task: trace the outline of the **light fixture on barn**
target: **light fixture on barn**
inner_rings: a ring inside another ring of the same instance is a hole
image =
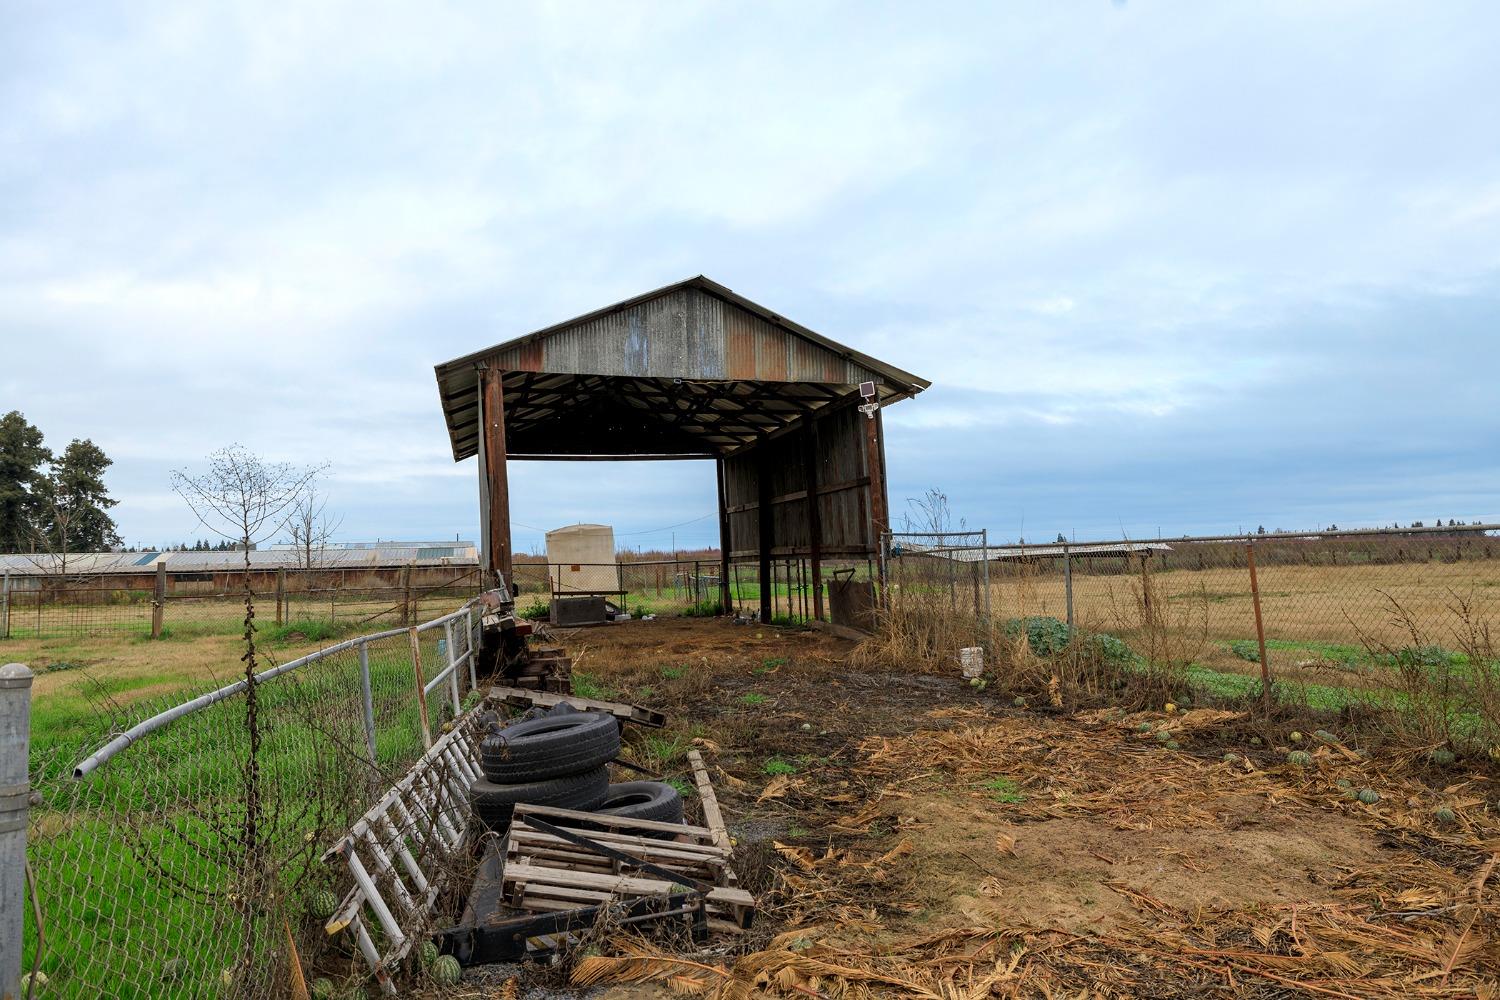
[[[868,419],[873,419],[876,412],[879,408],[879,404],[876,398],[876,389],[874,381],[867,381],[859,383],[859,394],[867,401],[858,407],[861,412],[865,414]]]

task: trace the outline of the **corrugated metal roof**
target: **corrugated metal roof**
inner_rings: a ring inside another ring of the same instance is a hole
[[[168,572],[232,572],[243,568],[245,553],[238,551],[175,551],[158,553],[71,553],[66,560],[66,573],[70,576],[154,571],[155,562],[165,563]],[[354,569],[398,566],[410,563],[420,566],[478,566],[478,553],[473,543],[449,543],[439,547],[391,544],[355,549],[330,548],[313,554],[314,569]],[[10,555],[0,555],[0,571],[19,576],[50,575],[59,573],[62,560],[46,555]],[[258,570],[300,568],[300,555],[295,549],[265,549],[249,552],[251,569]]]
[[[492,365],[515,375],[505,379],[507,437],[515,454],[565,454],[577,438],[607,442],[611,454],[726,454],[849,393],[861,382],[874,382],[883,404],[911,396],[930,386],[930,382],[817,334],[700,275],[436,366],[436,374],[455,461],[477,453],[477,368]],[[556,428],[528,443],[525,422],[555,421],[558,416],[591,421],[594,433],[586,434],[576,427]],[[642,420],[657,425],[653,436],[639,433]],[[733,399],[734,386],[749,387],[738,402]],[[757,414],[771,418],[744,430]],[[814,390],[814,386],[838,387],[835,392]],[[512,409],[520,415],[520,425],[511,420]],[[686,404],[679,411],[663,402]]]
[[[1075,545],[1052,544],[978,547],[968,548],[949,546],[923,545],[902,540],[899,544],[904,553],[950,559],[958,562],[999,561],[1060,557],[1066,553],[1072,556],[1110,556],[1171,551],[1172,547],[1162,542],[1128,542]]]

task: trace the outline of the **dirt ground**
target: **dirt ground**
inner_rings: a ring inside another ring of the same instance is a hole
[[[722,620],[669,619],[562,633],[585,684],[668,713],[667,730],[631,732],[630,753],[642,765],[686,778],[682,755],[695,744],[707,758],[733,835],[739,875],[762,902],[755,930],[696,957],[657,943],[606,941],[571,972],[579,981],[628,982],[631,997],[656,989],[747,997],[751,989],[789,996],[1166,996],[1500,997],[1500,827],[1497,782],[1460,764],[1441,769],[1419,756],[1370,756],[1352,733],[1334,742],[1260,728],[1244,716],[1211,709],[1126,715],[1107,708],[1068,716],[1044,706],[1019,706],[1001,690],[975,691],[957,677],[856,670],[847,662],[852,644],[818,632],[734,625]],[[491,996],[493,980],[478,973],[464,987]],[[1303,767],[1286,761],[1294,748],[1309,752]],[[1372,805],[1357,800],[1361,788],[1380,794]]]

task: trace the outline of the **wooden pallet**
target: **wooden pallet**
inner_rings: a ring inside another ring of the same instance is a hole
[[[708,930],[739,932],[752,925],[756,900],[739,886],[729,865],[730,851],[711,828],[631,819],[532,805],[518,805],[510,832],[502,881],[502,894],[508,905],[532,913],[563,911],[615,902],[664,897],[695,891],[702,895]],[[585,845],[544,827],[590,842]]]

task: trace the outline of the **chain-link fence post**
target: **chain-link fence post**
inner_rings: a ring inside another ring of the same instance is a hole
[[[368,648],[364,641],[358,644],[358,655],[361,683],[363,725],[366,738],[369,759],[372,766],[378,765],[376,735],[376,728]]]
[[[29,711],[33,673],[23,664],[8,664],[0,668],[0,998],[19,996],[24,925],[26,845],[29,797],[28,775]]]

